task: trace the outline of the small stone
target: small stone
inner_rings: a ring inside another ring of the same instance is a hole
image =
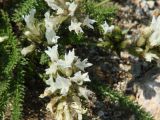
[[[129,65],[120,64],[119,67],[123,70],[127,72],[127,71],[131,70],[131,66]]]
[[[98,114],[99,117],[103,117],[104,116],[104,112],[103,111],[99,111]]]
[[[159,7],[160,5],[160,0],[157,0],[156,2],[158,5]]]
[[[130,54],[126,51],[120,53],[121,58],[122,58],[126,59],[130,57]]]
[[[131,0],[132,3],[138,6],[141,1],[142,0]]]

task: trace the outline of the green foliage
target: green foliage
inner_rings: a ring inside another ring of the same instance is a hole
[[[85,2],[85,6],[84,9],[86,10],[87,14],[88,14],[92,17],[95,18],[98,23],[102,23],[103,21],[107,19],[109,21],[113,18],[114,18],[115,15],[117,10],[116,6],[112,5],[112,7],[109,6],[111,5],[107,5],[108,1],[108,0],[107,1],[105,0],[100,2],[100,3],[93,0],[85,0],[87,1],[83,1]]]
[[[25,93],[24,88],[24,80],[25,72],[23,66],[22,68],[22,64],[26,63],[25,62],[25,59],[20,62],[22,63],[18,65],[16,71],[17,71],[15,75],[15,78],[17,79],[12,80],[12,85],[13,85],[11,89],[15,90],[14,91],[12,95],[13,96],[12,99],[13,104],[12,113],[12,120],[18,120],[22,118],[21,111],[22,113],[22,105],[23,107],[22,103],[23,105],[24,91]]]
[[[19,5],[18,3],[18,8],[16,8],[13,14],[13,17],[12,18],[14,22],[18,22],[23,20],[23,15],[25,15],[31,10],[29,9],[35,8],[35,7],[37,4],[37,0],[23,0]]]
[[[12,113],[12,118],[13,120],[17,120],[20,119],[22,104],[24,93],[24,87],[23,82],[24,84],[23,76],[24,78],[23,72],[20,68],[22,61],[22,57],[18,46],[19,42],[18,41],[14,35],[7,12],[1,11],[1,15],[2,17],[1,22],[3,22],[4,26],[2,29],[3,29],[3,35],[9,36],[8,37],[8,39],[6,40],[3,48],[7,49],[11,52],[8,52],[8,56],[5,56],[8,58],[5,58],[7,62],[4,63],[5,68],[4,66],[0,69],[4,68],[2,73],[3,77],[0,82],[0,83],[4,85],[6,87],[1,87],[1,92],[0,92],[2,97],[0,99],[0,119],[2,119],[4,113],[6,108],[7,108],[7,104],[11,102],[13,106]],[[4,51],[6,51],[5,49]],[[13,100],[13,104],[12,102]]]

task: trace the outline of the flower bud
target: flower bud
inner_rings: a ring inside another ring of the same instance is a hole
[[[2,36],[4,37],[0,37],[0,43],[9,38],[7,37],[9,36]]]
[[[144,38],[149,38],[153,31],[152,31],[151,27],[145,27],[141,29],[142,35]]]
[[[28,36],[27,37],[31,35],[31,32],[30,31],[26,31],[25,30],[24,35]]]
[[[66,68],[60,71],[68,77],[70,77],[71,76],[73,72],[72,68]]]
[[[122,42],[121,41],[120,47],[123,49],[127,47],[127,46],[131,44],[131,40],[128,39],[126,40]]]
[[[145,44],[146,40],[142,35],[138,40],[137,39],[136,45],[139,47],[143,46]]]
[[[33,44],[30,45],[26,47],[21,50],[21,54],[25,56],[29,53],[33,51],[35,49],[35,45]]]

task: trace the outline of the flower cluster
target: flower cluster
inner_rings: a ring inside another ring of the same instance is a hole
[[[82,28],[82,27],[86,26],[90,29],[94,29],[94,28],[93,24],[96,23],[96,20],[92,19],[90,19],[89,15],[81,14],[81,11],[79,6],[82,4],[81,1],[76,1],[69,2],[64,0],[60,1],[52,0],[44,0],[53,11],[54,14],[50,14],[52,13],[49,11],[46,12],[44,16],[45,16],[44,20],[45,26],[45,36],[49,45],[52,45],[57,43],[59,38],[61,37],[57,35],[57,31],[58,31],[60,25],[65,21],[70,21],[70,25],[68,26],[68,30],[70,31],[74,31],[77,35],[84,32]],[[43,40],[40,39],[43,34],[42,30],[40,28],[41,23],[37,24],[35,21],[34,14],[35,16],[36,10],[34,9],[32,9],[28,15],[23,16],[26,23],[27,27],[28,30],[24,33],[31,42],[35,41],[39,43]],[[105,20],[104,24],[100,25],[102,28],[105,34],[113,31],[114,27],[113,25],[109,26]]]
[[[82,97],[89,101],[89,96],[94,93],[83,86],[83,82],[90,82],[89,76],[87,72],[85,72],[85,68],[89,67],[93,64],[89,63],[87,59],[82,60],[75,56],[75,52],[74,49],[65,54],[63,58],[59,55],[58,48],[58,40],[62,38],[58,34],[59,29],[63,22],[69,22],[69,24],[65,29],[67,28],[69,32],[72,32],[77,35],[84,33],[83,27],[87,27],[93,30],[96,20],[90,19],[89,15],[85,15],[85,13],[81,13],[81,7],[82,1],[76,0],[71,2],[63,0],[60,1],[56,0],[45,0],[46,4],[52,9],[44,14],[44,19],[43,23],[38,22],[34,17],[36,13],[36,9],[32,9],[28,15],[23,16],[26,23],[27,29],[24,33],[28,40],[32,43],[28,46],[23,48],[21,52],[24,56],[31,52],[35,49],[37,44],[43,43],[44,35],[47,43],[50,47],[44,52],[49,56],[50,60],[49,67],[45,70],[49,80],[46,80],[46,84],[48,85],[43,94],[40,95],[41,99],[47,96],[51,98],[50,102],[48,103],[47,108],[54,116],[55,120],[82,120],[82,114],[86,113],[87,110],[82,107]],[[114,29],[113,25],[109,26],[105,20],[104,24],[100,25],[102,29],[104,34],[111,33]],[[41,28],[45,28],[45,30],[41,29]],[[41,25],[45,25],[43,26],[41,27]]]
[[[90,29],[94,29],[93,25],[96,21],[92,19],[90,19],[88,15],[85,17],[80,17],[83,19],[76,19],[81,16],[77,16],[76,17],[76,12],[79,15],[79,8],[78,8],[81,3],[81,1],[75,1],[69,2],[64,0],[60,1],[57,1],[45,0],[49,7],[56,12],[56,15],[52,16],[48,11],[45,15],[45,24],[46,30],[45,35],[47,39],[48,43],[49,44],[53,44],[57,43],[57,41],[60,37],[56,35],[56,32],[58,28],[64,20],[69,19],[68,21],[70,21],[70,25],[68,26],[68,30],[70,31],[74,31],[77,35],[81,33],[83,33],[82,27],[85,26],[89,27]]]
[[[51,97],[51,101],[47,104],[47,109],[54,114],[56,120],[63,120],[61,119],[68,120],[74,120],[78,118],[78,120],[82,120],[82,116],[86,111],[86,110],[82,108],[82,104],[80,98],[81,96],[88,100],[89,100],[88,97],[93,93],[85,87],[82,86],[84,82],[89,82],[90,80],[88,74],[89,73],[85,73],[85,68],[91,66],[92,64],[87,62],[87,58],[82,61],[76,56],[75,55],[74,48],[73,50],[68,52],[68,54],[65,54],[64,59],[60,59],[58,51],[58,45],[56,45],[51,48],[50,46],[45,52],[50,58],[51,62],[48,69],[46,69],[46,73],[49,77],[48,81],[47,79],[45,83],[49,86],[45,89],[44,94],[40,95],[41,99],[42,98],[46,96],[50,96]]]
[[[36,9],[31,9],[31,10],[28,15],[23,16],[24,19],[26,23],[27,29],[28,30],[23,33],[27,36],[27,37],[29,41],[35,41],[39,43],[41,42],[39,38],[40,38],[41,34],[42,34],[40,30],[40,25],[35,23],[37,22],[36,21],[34,17],[36,13]]]
[[[160,16],[157,16],[153,15],[152,22],[151,21],[151,26],[150,26],[153,32],[151,36],[150,37],[149,41],[151,46],[156,46],[160,45],[160,27],[159,29],[160,23]]]
[[[160,44],[160,28],[158,27],[160,24],[160,18],[159,14],[158,16],[155,14],[153,14],[151,25],[148,27],[142,28],[141,32],[141,36],[140,37],[137,41],[137,46],[142,48],[138,48],[138,50],[144,57],[146,61],[151,62],[153,60],[159,60],[158,51],[157,51]],[[156,12],[158,11],[153,11]]]

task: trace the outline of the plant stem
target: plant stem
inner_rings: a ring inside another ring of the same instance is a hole
[[[96,5],[95,7],[98,7],[110,1],[111,0],[105,0],[101,2]]]

